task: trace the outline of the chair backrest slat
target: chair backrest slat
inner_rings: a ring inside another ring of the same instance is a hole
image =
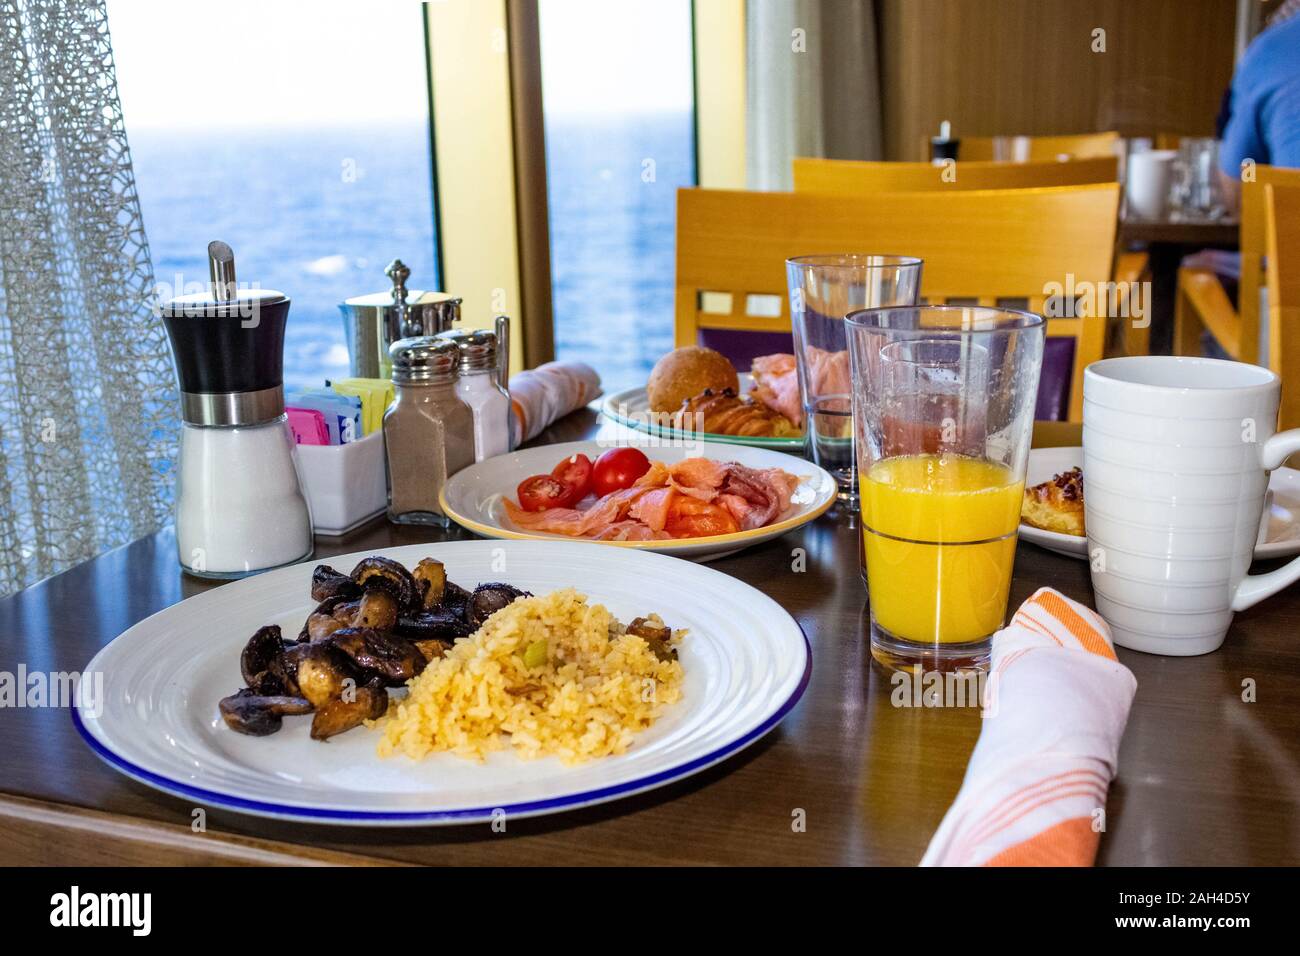
[[[1300,185],[1269,183],[1263,188],[1265,221],[1269,318],[1269,367],[1282,377],[1282,400],[1279,418],[1281,428],[1300,427]]]
[[[702,327],[788,332],[790,325],[784,262],[789,257],[822,253],[862,252],[910,255],[923,258],[922,295],[930,302],[1019,300],[1039,304],[1055,296],[1058,302],[1091,289],[1092,312],[1081,321],[1049,322],[1048,335],[1065,334],[1076,338],[1069,407],[1071,420],[1082,415],[1082,367],[1102,356],[1106,328],[1105,305],[1115,245],[1119,187],[1114,183],[1050,188],[889,193],[866,196],[683,189],[678,192],[676,275],[676,344],[694,344]],[[780,316],[745,315],[747,295],[775,295],[781,298]],[[701,292],[731,292],[732,310],[725,316],[700,310]]]
[[[1249,178],[1242,182],[1239,241],[1240,257],[1237,310],[1240,322],[1238,359],[1253,363],[1259,361],[1259,350],[1261,321],[1259,293],[1265,282],[1264,263],[1267,239],[1265,187],[1271,184],[1287,186],[1300,186],[1300,169],[1290,169],[1257,164],[1253,169]]]
[[[936,166],[929,163],[882,162],[796,158],[792,161],[794,191],[849,194],[924,191],[934,188],[957,189],[1002,189],[1061,186],[1117,181],[1118,160],[1114,155],[1096,158],[1009,163],[962,160],[949,166]]]

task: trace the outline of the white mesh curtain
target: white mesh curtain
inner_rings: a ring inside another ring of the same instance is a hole
[[[167,520],[174,457],[176,389],[165,332],[150,307],[153,281],[116,84],[103,0],[0,0],[0,594],[9,593],[107,549],[158,529]]]

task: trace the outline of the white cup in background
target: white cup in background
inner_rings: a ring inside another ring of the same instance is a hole
[[[1248,576],[1265,503],[1269,472],[1300,449],[1300,428],[1275,434],[1281,379],[1267,369],[1244,363],[1174,356],[1136,356],[1099,361],[1086,368],[1084,385],[1083,462],[1085,519],[1097,610],[1112,628],[1116,644],[1149,653],[1184,656],[1211,652],[1222,644],[1233,615],[1300,579],[1300,557],[1267,574]]]
[[[1144,220],[1158,220],[1164,218],[1168,209],[1173,180],[1174,162],[1178,154],[1172,150],[1147,150],[1130,154],[1127,159],[1126,170],[1126,192],[1128,212],[1132,215]]]

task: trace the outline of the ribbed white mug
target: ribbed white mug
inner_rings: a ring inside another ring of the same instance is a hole
[[[1269,471],[1300,450],[1300,428],[1275,434],[1281,382],[1278,376],[1264,368],[1244,363],[1175,356],[1136,356],[1098,361],[1085,370],[1084,386],[1083,460],[1085,521],[1097,609],[1110,626],[1117,644],[1144,652],[1184,656],[1211,652],[1222,644],[1233,615],[1300,579],[1300,557],[1265,575],[1248,575],[1264,506]]]

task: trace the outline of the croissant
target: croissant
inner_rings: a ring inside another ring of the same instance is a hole
[[[709,389],[684,402],[680,410],[674,414],[674,427],[684,430],[748,437],[799,437],[802,433],[786,417],[751,399],[738,397],[735,390],[728,388],[716,392]]]

